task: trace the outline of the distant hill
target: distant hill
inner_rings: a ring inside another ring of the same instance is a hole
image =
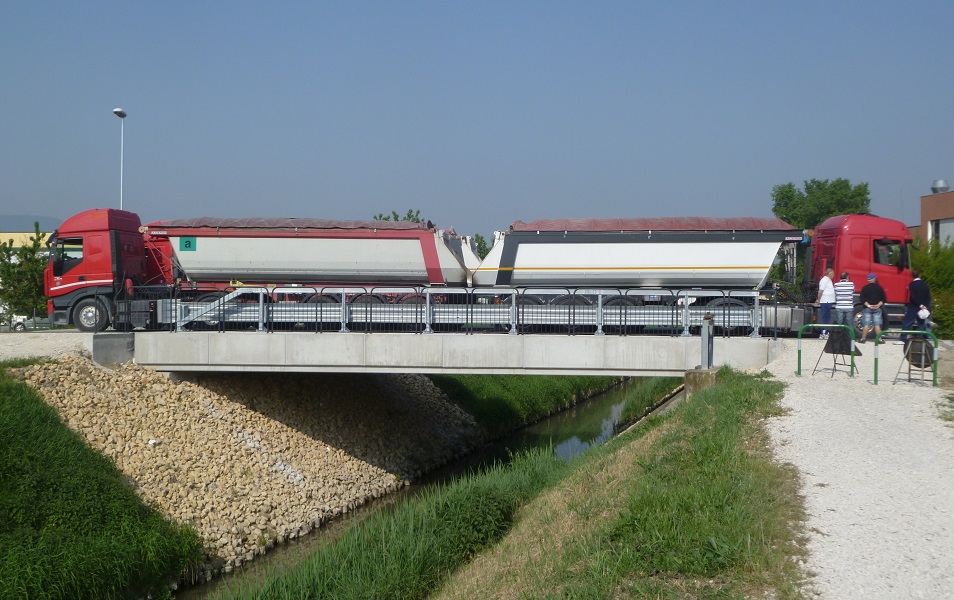
[[[40,230],[46,233],[52,232],[55,229],[62,223],[62,219],[44,216],[30,215],[4,215],[0,214],[0,232],[32,232],[34,229],[34,222],[39,222]]]

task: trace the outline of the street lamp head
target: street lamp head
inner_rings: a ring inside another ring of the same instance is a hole
[[[124,119],[127,115],[127,113],[121,108],[114,108],[113,113],[117,115],[120,119]]]

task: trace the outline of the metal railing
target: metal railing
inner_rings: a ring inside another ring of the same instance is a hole
[[[589,289],[549,287],[495,288],[461,288],[309,286],[288,285],[263,287],[251,286],[222,289],[190,287],[136,287],[131,299],[117,302],[116,323],[153,329],[226,331],[231,330],[337,332],[492,333],[505,334],[544,333],[568,335],[627,335],[640,334],[697,335],[707,316],[711,318],[716,336],[759,335],[763,316],[758,292],[733,290],[596,288]]]

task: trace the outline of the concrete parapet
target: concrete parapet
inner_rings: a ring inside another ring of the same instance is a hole
[[[133,360],[135,355],[135,333],[97,333],[92,335],[91,351],[94,362],[104,366],[112,366]]]
[[[292,372],[455,373],[647,376],[679,376],[699,364],[699,338],[675,336],[625,336],[485,335],[390,333],[374,334],[354,333],[254,332],[145,332],[136,334],[135,357],[137,363],[161,371],[271,371]],[[763,338],[716,338],[715,343],[715,366],[728,365],[738,369],[758,369],[769,363],[774,342]]]

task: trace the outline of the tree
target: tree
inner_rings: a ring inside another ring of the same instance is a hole
[[[954,243],[941,244],[936,238],[926,244],[922,243],[914,248],[911,254],[912,267],[920,271],[923,279],[930,287],[932,296],[932,313],[931,320],[938,325],[934,332],[939,337],[947,339],[954,337]]]
[[[406,221],[419,223],[426,221],[420,215],[420,210],[409,209],[404,216],[399,215],[396,211],[392,211],[390,215],[386,215],[383,213],[378,213],[372,217],[373,220],[394,221]],[[490,252],[485,239],[481,234],[475,234],[473,238],[476,249],[477,255],[482,259]]]
[[[490,250],[487,244],[485,239],[482,235],[478,233],[473,236],[474,243],[476,248],[476,252],[478,257],[482,259],[486,257]]]
[[[373,220],[394,221],[394,222],[401,221],[406,221],[418,223],[423,222],[425,219],[420,218],[420,210],[416,210],[408,209],[407,213],[402,218],[396,211],[392,211],[390,215],[385,215],[382,213],[375,214],[372,218]]]
[[[30,315],[37,314],[46,315],[46,299],[43,294],[43,273],[47,259],[38,222],[34,222],[34,235],[30,237],[30,243],[17,249],[13,248],[13,240],[0,244],[0,305],[5,305],[7,312]],[[5,321],[11,314],[4,314]]]
[[[789,183],[773,187],[772,194],[774,215],[799,229],[812,229],[831,216],[855,213],[870,213],[870,202],[868,184],[864,182],[854,186],[846,179],[840,178],[832,181],[814,179],[804,182],[804,191],[797,189],[793,183]]]

